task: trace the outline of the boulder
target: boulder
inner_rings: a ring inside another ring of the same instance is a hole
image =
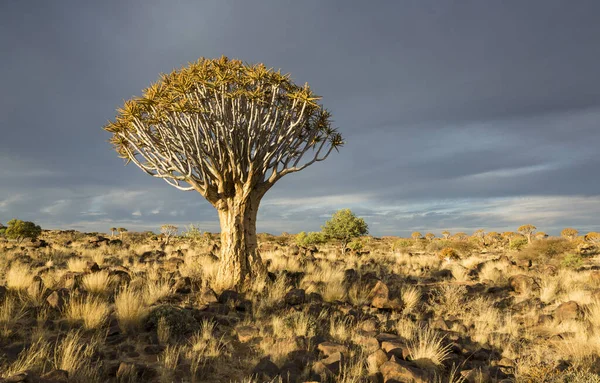
[[[268,357],[266,357],[261,359],[257,365],[254,368],[252,372],[252,376],[262,380],[271,380],[275,378],[275,377],[279,375],[280,371],[276,364],[271,361]]]
[[[533,277],[522,274],[517,275],[509,277],[509,284],[513,291],[514,291],[518,294],[526,294],[531,292],[537,289],[538,287]]]
[[[285,303],[292,306],[299,305],[305,303],[306,299],[306,297],[305,290],[301,289],[293,289],[286,293],[286,294],[284,298]]]
[[[382,373],[385,383],[399,382],[420,383],[428,383],[432,381],[432,377],[427,372],[416,367],[402,360],[392,357],[391,359],[380,366],[380,372]]]
[[[69,290],[65,289],[60,289],[52,292],[46,299],[46,301],[51,308],[57,310],[62,311],[66,303],[69,296]]]
[[[239,341],[243,343],[245,343],[253,339],[257,336],[259,335],[259,331],[256,327],[252,326],[240,326],[236,328],[236,332],[238,336]]]
[[[381,281],[377,281],[374,287],[370,290],[369,296],[371,300],[371,306],[380,309],[386,309],[401,310],[402,306],[401,302],[397,299],[391,300],[389,296],[389,289],[387,285]]]
[[[564,303],[563,303],[556,308],[554,312],[554,318],[560,322],[567,320],[576,320],[580,318],[581,314],[581,310],[577,302],[573,301],[569,301]]]
[[[348,347],[344,345],[331,342],[323,342],[318,344],[317,349],[323,353],[327,357],[333,354],[338,352],[344,354],[348,353]]]

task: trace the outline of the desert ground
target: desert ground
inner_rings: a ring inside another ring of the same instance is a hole
[[[450,235],[446,238],[360,237],[344,254],[336,242],[302,247],[296,244],[298,236],[259,234],[260,252],[269,269],[268,280],[256,279],[246,292],[220,291],[215,277],[219,244],[218,235],[205,233],[199,238],[173,237],[167,245],[164,238],[151,233],[100,234],[71,231],[44,231],[36,242],[0,240],[0,369],[1,382],[504,382],[600,382],[600,268],[596,247],[580,237],[569,239],[559,237],[517,238]]]

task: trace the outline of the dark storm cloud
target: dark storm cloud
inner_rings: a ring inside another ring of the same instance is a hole
[[[259,230],[275,232],[283,231],[315,230],[336,208],[349,206],[367,219],[374,234],[404,233],[412,230],[508,228],[527,218],[548,231],[566,224],[592,230],[598,227],[591,212],[600,213],[597,147],[600,142],[600,76],[598,2],[537,1],[519,2],[435,1],[370,2],[267,1],[253,2],[233,1],[173,2],[162,1],[50,2],[8,1],[0,3],[0,161],[0,223],[14,216],[37,220],[46,226],[102,230],[116,222],[138,229],[155,228],[166,222],[202,222],[208,230],[217,230],[215,211],[196,194],[180,192],[130,166],[125,167],[106,142],[109,137],[101,128],[124,100],[136,95],[159,76],[200,57],[228,56],[281,68],[300,83],[309,82],[329,109],[348,142],[338,155],[283,180],[265,197],[259,217]]]

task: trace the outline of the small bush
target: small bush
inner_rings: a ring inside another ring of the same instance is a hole
[[[11,239],[15,239],[17,242],[21,243],[23,240],[28,238],[34,241],[40,236],[42,231],[41,227],[32,222],[13,219],[7,222],[7,227],[4,233],[7,238]]]
[[[457,252],[457,251],[452,248],[448,247],[445,247],[447,248],[443,248],[438,254],[438,257],[443,260],[455,260],[460,258]]]
[[[527,239],[525,238],[519,238],[512,240],[512,241],[509,246],[509,249],[515,251],[519,251],[523,249],[528,243]]]
[[[198,323],[189,311],[175,306],[165,305],[161,305],[152,310],[147,317],[145,326],[147,330],[152,330],[158,328],[159,322],[163,320],[163,324],[169,327],[171,336],[176,338],[185,336],[191,334],[199,329]]]
[[[567,253],[563,258],[561,262],[561,266],[568,268],[576,269],[582,266],[583,264],[583,259],[581,255],[580,254],[572,253]]]
[[[414,242],[408,239],[401,238],[397,240],[392,244],[392,251],[397,251],[406,249],[412,247],[413,243]]]
[[[347,247],[352,250],[355,251],[359,251],[363,249],[363,244],[361,240],[357,239],[350,242]]]
[[[296,235],[294,239],[295,243],[299,246],[306,247],[322,244],[326,242],[326,238],[324,234],[320,232],[309,232],[308,234],[305,232],[301,232]]]

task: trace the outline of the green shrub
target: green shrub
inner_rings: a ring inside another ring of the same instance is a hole
[[[354,251],[358,251],[362,250],[364,246],[362,241],[359,239],[357,239],[352,241],[348,244],[348,248],[349,248]]]
[[[414,243],[413,241],[408,239],[401,238],[397,240],[392,244],[392,251],[397,251],[405,249],[412,247]]]
[[[342,249],[342,253],[344,253],[347,245],[351,240],[360,236],[368,234],[368,226],[364,219],[358,217],[349,209],[342,209],[335,212],[330,220],[326,221],[324,226],[322,228],[323,233],[328,237],[339,241]]]
[[[523,249],[528,243],[528,240],[525,238],[515,238],[517,239],[513,239],[510,244],[509,247],[510,250],[519,251]]]
[[[576,269],[582,266],[583,266],[583,259],[581,255],[580,254],[572,253],[567,253],[563,258],[561,262],[561,264],[563,267]]]
[[[146,330],[151,330],[156,329],[161,318],[163,319],[169,328],[172,335],[176,337],[183,337],[191,334],[199,329],[199,324],[188,310],[183,309],[179,307],[167,305],[162,305],[153,309],[149,314],[146,320]]]
[[[32,222],[13,219],[7,222],[7,226],[8,225],[5,231],[5,236],[10,239],[14,239],[18,242],[21,243],[23,240],[28,238],[34,241],[40,236],[42,231],[40,226]]]
[[[433,241],[427,246],[427,251],[432,253],[436,253],[440,252],[443,248],[450,248],[456,251],[461,255],[465,257],[469,256],[474,250],[478,249],[479,245],[475,243],[467,241],[441,240]]]
[[[309,247],[315,245],[322,244],[326,242],[326,238],[324,234],[320,232],[309,232],[308,234],[305,232],[300,232],[295,236],[294,241],[298,246]]]
[[[182,234],[184,237],[193,240],[199,241],[204,238],[203,237],[199,225],[190,224],[190,225],[185,227],[185,229]]]

